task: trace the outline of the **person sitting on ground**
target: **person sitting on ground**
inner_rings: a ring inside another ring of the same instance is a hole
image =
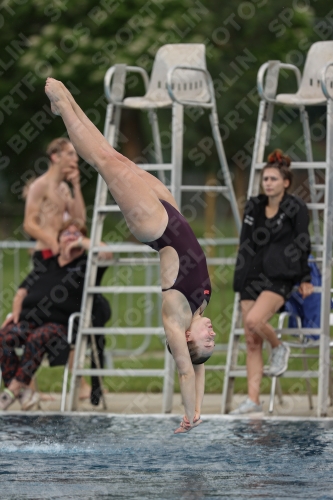
[[[262,411],[262,406],[259,401],[260,385],[263,373],[262,345],[264,339],[270,343],[272,350],[270,368],[265,375],[272,376],[281,376],[287,368],[290,348],[279,340],[274,329],[268,322],[290,296],[294,286],[299,283],[299,291],[304,299],[313,292],[313,288],[308,260],[310,252],[309,219],[307,208],[302,200],[287,193],[292,181],[292,173],[290,169],[290,158],[277,149],[268,158],[268,162],[262,170],[262,186],[264,194],[249,199],[245,208],[238,255],[234,277],[234,290],[240,293],[240,299],[247,349],[248,399],[230,414],[242,414]]]
[[[78,219],[84,224],[86,220],[85,204],[82,195],[80,185],[80,176],[77,153],[68,138],[62,137],[53,140],[48,146],[46,152],[49,159],[49,167],[45,173],[33,181],[26,187],[25,194],[26,198],[24,220],[23,225],[24,231],[36,241],[35,251],[33,255],[33,260],[42,260],[58,254],[59,246],[57,235],[66,217]],[[72,185],[73,196],[67,183],[69,181]]]
[[[80,311],[87,260],[86,250],[90,249],[90,241],[86,236],[87,232],[86,227],[79,221],[71,219],[64,223],[59,232],[58,238],[60,251],[58,255],[38,263],[31,272],[21,284],[14,298],[12,312],[0,329],[0,360],[3,379],[6,387],[0,395],[0,410],[6,410],[17,398],[21,404],[22,410],[28,410],[38,402],[38,394],[28,387],[32,377],[39,367],[46,352],[50,352],[57,356],[59,348],[59,341],[63,341],[67,348],[67,327],[69,318],[72,313]],[[93,314],[103,316],[107,315],[109,308],[107,301],[99,295],[98,305],[99,311],[93,310]],[[106,268],[99,267],[95,285],[99,285]],[[108,260],[112,258],[112,252],[101,252],[97,255],[101,259]],[[24,346],[24,351],[20,360],[15,352],[15,347]]]
[[[205,371],[203,363],[211,356],[215,345],[214,341],[215,333],[210,319],[202,316],[211,296],[211,286],[205,256],[192,230],[186,220],[181,214],[174,198],[166,186],[155,177],[141,168],[119,153],[112,147],[79,107],[68,90],[61,82],[48,77],[45,90],[51,102],[51,109],[56,114],[61,115],[72,143],[80,156],[100,173],[119,207],[132,234],[139,240],[159,252],[161,269],[162,299],[162,318],[168,344],[177,366],[183,403],[185,408],[185,415],[176,433],[186,432],[201,422],[200,413],[204,390]]]

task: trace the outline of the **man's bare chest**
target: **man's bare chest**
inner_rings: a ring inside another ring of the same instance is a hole
[[[57,215],[62,216],[66,208],[66,202],[64,194],[62,190],[58,188],[59,189],[53,190],[49,189],[45,194],[41,206],[41,210],[44,215],[48,214],[56,216]]]

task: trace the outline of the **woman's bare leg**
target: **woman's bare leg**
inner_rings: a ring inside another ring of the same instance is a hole
[[[132,233],[141,241],[151,241],[161,236],[167,224],[168,217],[166,212],[155,193],[140,176],[135,173],[132,169],[116,158],[110,151],[109,145],[104,137],[96,139],[96,133],[91,131],[96,128],[89,120],[89,129],[85,126],[74,111],[60,83],[53,79],[48,78],[45,90],[51,102],[51,108],[54,113],[61,115],[68,132],[70,139],[79,155],[99,172],[105,181],[112,195],[119,206]]]
[[[247,315],[246,320],[246,327],[250,332],[255,333],[270,343],[273,349],[282,343],[278,338],[272,326],[268,322],[277,311],[281,308],[284,303],[283,297],[273,292],[267,291],[263,291],[260,295]]]
[[[241,303],[247,348],[247,365],[248,387],[248,397],[257,404],[259,405],[260,387],[263,371],[262,349],[263,339],[265,339],[271,344],[272,348],[276,347],[281,343],[276,334],[274,329],[268,322],[271,318],[280,308],[284,304],[284,299],[280,295],[267,291],[261,293],[256,301],[242,301]]]
[[[258,335],[249,331],[246,326],[246,317],[256,302],[251,301],[241,301],[242,314],[245,333],[247,352],[246,360],[247,374],[248,396],[251,400],[257,404],[260,404],[259,398],[260,394],[260,387],[262,378],[263,370],[262,347],[263,342],[262,338]]]
[[[89,131],[97,142],[108,147],[111,155],[128,166],[148,184],[150,188],[154,190],[158,198],[167,201],[178,210],[179,209],[173,196],[166,186],[158,179],[156,177],[140,168],[140,167],[117,151],[108,143],[103,135],[92,123],[77,103],[70,92],[62,82],[59,82],[63,88],[66,95],[76,115]]]

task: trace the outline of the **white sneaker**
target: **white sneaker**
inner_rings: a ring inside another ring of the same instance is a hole
[[[272,349],[271,361],[270,366],[267,371],[265,369],[265,375],[275,377],[282,375],[287,369],[290,352],[290,348],[286,344],[282,343],[277,347]]]
[[[5,388],[3,392],[0,395],[0,410],[3,411],[7,409],[15,400],[16,398],[12,392],[9,389]]]
[[[40,401],[39,393],[34,391],[29,388],[25,388],[27,389],[22,390],[18,397],[18,400],[21,406],[21,409],[25,411],[30,410],[36,405],[39,405],[39,399]]]
[[[238,408],[229,413],[231,415],[239,415],[255,413],[261,413],[263,412],[263,408],[261,404],[257,404],[253,402],[250,398],[248,398],[243,402],[242,402]]]

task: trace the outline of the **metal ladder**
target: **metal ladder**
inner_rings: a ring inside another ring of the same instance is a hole
[[[105,122],[104,135],[112,146],[117,146],[122,108],[147,109],[152,131],[155,163],[139,165],[146,171],[156,171],[162,181],[166,182],[165,172],[169,177],[167,185],[180,207],[183,192],[211,192],[222,193],[230,202],[237,229],[239,231],[241,223],[233,187],[220,135],[213,84],[205,65],[205,46],[200,44],[178,44],[161,47],[157,53],[150,81],[145,69],[123,65],[115,65],[107,71],[104,82],[105,92],[108,103]],[[98,243],[102,237],[104,216],[110,212],[119,211],[119,206],[107,203],[108,188],[99,175],[97,185],[91,233],[91,246],[88,256],[87,269],[84,286],[80,321],[76,344],[74,363],[71,382],[69,410],[76,410],[80,378],[84,375],[111,376],[156,376],[163,377],[163,412],[171,412],[175,365],[172,357],[165,349],[164,362],[164,369],[156,370],[133,369],[129,370],[113,369],[84,369],[84,361],[88,336],[100,334],[111,335],[164,335],[162,323],[157,327],[125,327],[91,328],[90,321],[93,297],[94,293],[138,293],[157,294],[161,297],[161,286],[116,286],[96,287],[95,283],[98,264],[96,255],[100,249]],[[190,107],[208,108],[210,121],[225,185],[215,186],[197,186],[182,185],[182,160],[183,122],[184,108]],[[159,259],[154,251],[148,246],[139,244],[121,243],[105,247],[116,255],[124,253],[132,255],[129,260],[131,265],[139,264],[148,266],[158,263]],[[161,144],[156,109],[162,107],[172,107],[172,134],[171,163],[163,163]],[[145,96],[141,97],[124,99],[126,77],[127,73],[137,73],[142,76],[146,91]],[[213,259],[217,265],[218,259]]]
[[[257,195],[259,191],[260,173],[264,165],[264,151],[269,142],[273,116],[274,106],[280,104],[298,107],[301,117],[307,162],[292,162],[291,169],[308,171],[310,200],[307,205],[312,214],[313,228],[315,244],[311,246],[316,255],[316,260],[321,267],[322,277],[322,287],[315,289],[322,294],[321,307],[321,326],[316,329],[301,329],[298,335],[319,335],[319,370],[286,371],[282,377],[311,379],[318,378],[318,395],[317,416],[325,416],[327,412],[330,364],[330,326],[331,290],[332,240],[332,225],[331,221],[333,201],[333,102],[328,89],[332,87],[333,43],[319,42],[310,48],[302,79],[297,67],[277,61],[271,61],[263,65],[258,72],[258,91],[261,96],[249,184],[248,197]],[[238,295],[236,293],[228,349],[222,398],[222,414],[231,411],[231,407],[235,378],[240,377],[247,377],[246,367],[238,364],[240,340],[244,333]],[[313,162],[309,124],[305,105],[318,104],[327,106],[326,158],[324,162]],[[296,94],[276,94],[280,70],[292,70],[296,76],[299,88]],[[276,330],[279,335],[291,334],[295,335],[295,329],[281,328]],[[318,61],[320,52],[330,49],[325,61]],[[310,99],[308,85],[313,87],[313,81],[317,82]],[[305,86],[307,92],[307,99],[301,94]],[[319,185],[316,180],[317,176],[323,180]],[[315,74],[309,75],[311,65]],[[313,58],[317,58],[317,65],[313,63]],[[323,229],[321,235],[320,224]],[[316,85],[319,80],[320,86]]]

